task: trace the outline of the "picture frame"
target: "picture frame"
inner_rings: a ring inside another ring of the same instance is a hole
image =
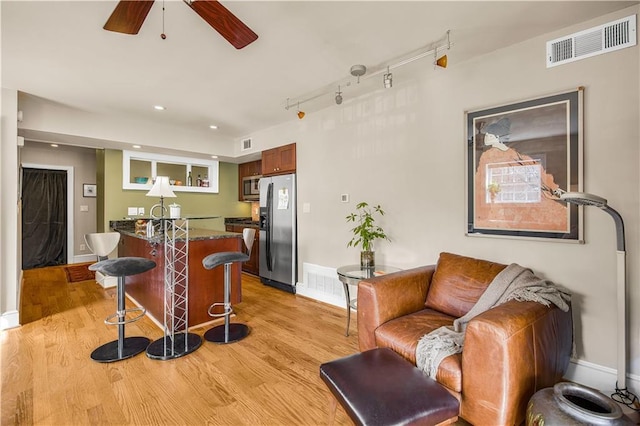
[[[571,242],[583,242],[583,230],[582,209],[578,206],[559,201],[561,193],[572,191],[582,191],[583,159],[583,87],[571,91],[484,109],[466,112],[467,166],[466,192],[467,216],[467,226],[466,235],[514,238],[529,238]]]
[[[96,197],[97,195],[97,185],[95,184],[83,184],[83,197]]]

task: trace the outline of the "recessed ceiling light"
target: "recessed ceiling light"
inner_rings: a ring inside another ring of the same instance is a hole
[[[218,126],[216,125],[211,125],[209,126],[210,128],[216,130],[214,129],[218,129]]]
[[[51,147],[57,148],[59,145],[57,144],[50,144]]]
[[[133,148],[135,149],[139,149],[142,147],[139,145],[133,145]]]
[[[159,105],[155,105],[154,108],[155,109],[161,111],[167,109],[163,106]]]
[[[219,157],[216,155],[212,155],[211,157],[212,159],[216,159]]]

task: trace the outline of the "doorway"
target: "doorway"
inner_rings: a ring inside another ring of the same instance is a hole
[[[68,205],[73,193],[68,189],[72,186],[73,180],[72,169],[64,167],[47,168],[23,164],[22,175],[22,270],[65,264],[69,262],[69,243],[73,241],[69,236],[72,220]]]

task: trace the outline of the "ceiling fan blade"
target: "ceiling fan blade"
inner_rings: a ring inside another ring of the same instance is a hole
[[[258,37],[252,30],[241,21],[230,11],[217,1],[213,0],[200,0],[192,1],[184,0],[192,9],[237,49],[241,49],[256,40]]]
[[[124,0],[119,2],[106,23],[103,28],[106,30],[127,34],[137,34],[141,27],[155,0]]]

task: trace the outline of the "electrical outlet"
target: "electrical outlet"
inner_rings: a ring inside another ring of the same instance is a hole
[[[83,212],[88,212],[89,210],[89,206],[87,205],[81,205],[80,207],[80,211]]]
[[[137,212],[139,216],[143,216],[145,213],[145,208],[143,207],[138,207],[138,212]]]
[[[349,194],[341,194],[341,202],[346,203],[350,202],[349,201]]]
[[[86,249],[86,245],[84,244],[80,244],[80,251],[85,251]]]

